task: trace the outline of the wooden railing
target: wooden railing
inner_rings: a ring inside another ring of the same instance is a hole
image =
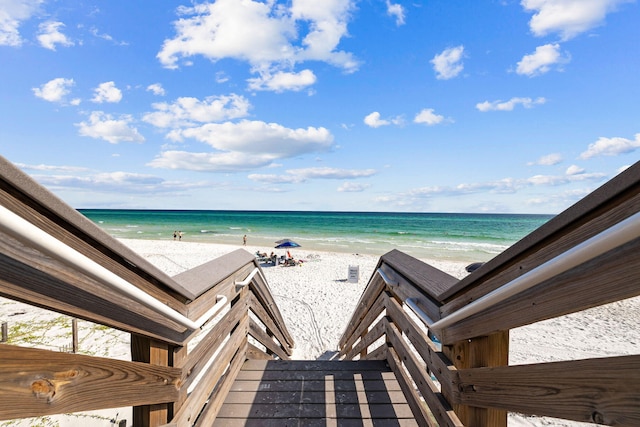
[[[383,255],[339,344],[343,359],[383,359],[392,367],[420,426],[505,426],[507,411],[623,426],[640,426],[640,355],[509,366],[508,359],[510,329],[640,295],[640,239],[637,226],[640,209],[640,163],[632,167],[461,281],[396,250]],[[166,275],[0,158],[0,296],[131,333],[132,362],[0,344],[0,420],[128,406],[134,406],[134,426],[210,426],[242,364],[247,358],[289,358],[294,344],[253,255],[242,249],[173,277]]]
[[[239,250],[173,277],[169,277],[32,181],[0,157],[0,296],[131,333],[131,361],[119,360],[0,344],[0,420],[133,406],[133,426],[209,426],[215,417],[242,363],[249,358],[289,358],[294,344],[253,254]]]
[[[515,328],[640,295],[640,167],[638,163],[462,280],[458,280],[401,252],[393,251],[382,257],[340,342],[341,357],[348,359],[386,359],[396,373],[419,423],[426,426],[506,426],[507,411],[617,426],[640,426],[640,355],[635,355],[509,366],[509,331]]]

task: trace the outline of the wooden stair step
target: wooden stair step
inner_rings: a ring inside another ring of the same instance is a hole
[[[393,373],[385,361],[315,361],[247,360],[243,366],[219,412],[214,426],[320,426],[362,426],[364,420],[370,420],[363,425],[404,427],[417,425],[410,408]]]

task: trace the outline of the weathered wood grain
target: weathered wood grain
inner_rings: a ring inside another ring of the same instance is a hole
[[[490,368],[464,369],[459,370],[460,382],[460,393],[457,400],[463,404],[486,408],[497,407],[505,410],[615,426],[640,426],[640,356],[635,355],[537,364]]]
[[[54,352],[45,350],[24,348],[2,344],[0,351],[0,419],[8,419],[127,406],[152,404],[177,400],[180,384],[180,369],[76,354]]]

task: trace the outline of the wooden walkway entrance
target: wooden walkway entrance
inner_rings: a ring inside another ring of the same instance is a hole
[[[358,426],[395,427],[418,426],[393,372],[389,368],[385,361],[331,361],[247,360],[243,366],[217,416],[214,426],[264,426],[268,427],[317,426],[353,427]]]

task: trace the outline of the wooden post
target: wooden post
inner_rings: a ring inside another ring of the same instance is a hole
[[[72,321],[72,351],[75,355],[78,351],[78,322],[77,318],[73,318]]]
[[[2,322],[1,329],[1,336],[0,334],[1,339],[0,342],[5,343],[8,341],[8,322]]]
[[[365,348],[362,349],[360,353],[360,359],[362,360],[366,357],[368,353],[367,350],[368,350],[366,346]],[[361,340],[364,339],[368,332],[368,329],[370,328],[366,328],[363,332],[360,337]]]
[[[172,357],[173,353],[168,344],[137,335],[132,334],[131,339],[131,344],[132,360],[161,366],[172,366],[173,362]],[[151,405],[137,406],[133,408],[133,426],[142,426],[155,427],[166,424],[170,421],[170,416],[172,416],[172,405],[165,403]]]
[[[179,346],[173,347],[173,362],[172,366],[182,369],[184,373],[184,366],[188,359],[188,345],[183,346]],[[187,398],[187,387],[180,387],[179,392],[180,392],[179,397],[177,401],[173,403],[173,414],[176,414],[180,408],[185,402]]]
[[[268,348],[267,347],[266,352],[267,354],[271,356],[273,356],[275,353]],[[269,337],[272,338],[274,337],[274,335],[268,328],[266,332]]]
[[[443,352],[454,364],[456,368],[460,369],[482,367],[508,366],[509,331],[501,331],[488,336],[475,338],[471,340],[462,341],[448,346],[443,346]],[[507,427],[507,412],[503,410],[472,407],[454,403],[453,408],[460,421],[467,427]],[[450,401],[450,396],[445,396]]]

